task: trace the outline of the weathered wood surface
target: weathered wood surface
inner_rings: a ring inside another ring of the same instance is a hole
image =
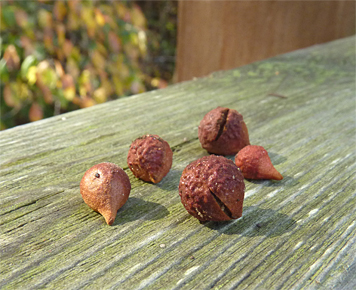
[[[341,40],[284,55],[229,71],[215,73],[209,77],[171,86],[167,88],[111,102],[0,132],[0,289],[37,288],[60,289],[253,289],[351,289],[356,286],[355,99],[355,37]],[[269,152],[276,167],[285,177],[282,181],[246,181],[246,193],[243,218],[231,222],[201,224],[187,213],[181,204],[177,189],[181,172],[188,163],[207,154],[200,146],[197,136],[197,127],[204,114],[219,105],[236,109],[243,115],[249,129],[251,143],[264,146]],[[105,161],[114,162],[126,170],[132,183],[132,190],[128,203],[119,211],[113,227],[106,225],[104,219],[83,203],[79,190],[79,183],[85,171],[93,165]],[[133,177],[126,164],[127,151],[133,139],[147,133],[157,134],[168,141],[174,151],[174,159],[171,171],[162,182],[156,185],[143,182]],[[269,96],[271,92],[288,98]]]

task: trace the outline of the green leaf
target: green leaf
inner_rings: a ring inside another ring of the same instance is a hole
[[[7,60],[1,59],[0,60],[0,74],[6,73],[7,72],[6,61]]]
[[[3,83],[7,83],[9,80],[9,75],[8,70],[6,65],[6,61],[4,59],[0,59],[0,76]]]
[[[64,93],[64,91],[62,90],[58,90],[58,92],[55,96],[56,100],[60,102],[60,107],[66,109],[68,107],[69,101],[65,98]]]
[[[16,21],[14,11],[12,6],[7,6],[9,7],[4,6],[2,12],[2,16],[5,23],[6,24],[10,27],[14,26],[16,25]]]
[[[30,55],[25,58],[26,59],[22,62],[21,67],[21,77],[24,79],[26,79],[26,77],[28,70],[31,66],[35,65],[37,60],[36,59],[33,55]]]
[[[45,48],[43,44],[41,43],[36,43],[35,45],[35,49],[34,54],[36,59],[38,60],[42,60],[46,58],[46,53],[47,53]]]

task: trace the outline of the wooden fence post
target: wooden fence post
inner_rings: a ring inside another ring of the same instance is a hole
[[[355,2],[342,0],[338,1],[188,1],[180,0],[178,8],[178,34],[176,76],[177,81],[182,81],[206,75],[213,71],[229,69],[287,52],[320,43],[326,42],[355,34]]]

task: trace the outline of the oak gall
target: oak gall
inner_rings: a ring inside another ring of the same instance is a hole
[[[135,176],[147,182],[158,183],[168,174],[172,165],[173,153],[168,143],[157,135],[144,135],[134,141],[131,145],[129,150],[127,159],[127,163],[130,169]]]
[[[209,155],[211,156],[205,156],[189,164],[184,170],[181,177],[179,185],[179,194],[183,205],[190,214],[201,221],[225,221],[238,218],[242,216],[245,185],[243,176],[237,166],[230,160],[222,156]]]
[[[104,217],[107,224],[112,225],[116,217],[117,212],[126,202],[130,194],[131,186],[129,178],[122,168],[112,163],[102,163],[95,165],[86,171],[80,183],[80,191],[83,199],[86,204],[95,211],[100,213]]]
[[[210,153],[221,155],[234,155],[244,147],[250,144],[248,130],[242,115],[235,110],[221,107],[217,107],[206,114],[200,123],[198,130],[198,135],[202,148],[206,149]]]
[[[243,175],[246,179],[265,179],[282,180],[283,176],[276,170],[272,163],[267,151],[261,146],[254,145],[250,145],[243,148],[235,157],[235,164],[240,168]]]

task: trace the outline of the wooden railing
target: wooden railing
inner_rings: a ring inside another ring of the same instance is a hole
[[[355,36],[298,51],[228,71],[215,73],[207,77],[54,117],[0,132],[0,289],[307,289],[353,289],[356,284],[355,265],[356,240],[355,137]],[[242,114],[249,130],[251,144],[263,145],[270,154],[273,163],[285,178],[280,181],[245,181],[246,188],[243,215],[240,219],[221,223],[210,222],[203,224],[187,213],[180,200],[177,187],[183,170],[190,162],[208,154],[200,145],[197,134],[199,122],[206,113],[219,105],[237,110]],[[132,188],[128,202],[118,211],[114,225],[108,226],[101,215],[93,211],[84,203],[79,190],[79,183],[85,171],[95,164],[106,161],[115,163],[124,169],[129,176]],[[167,176],[158,184],[143,182],[133,176],[126,163],[129,146],[134,139],[146,133],[159,135],[169,143],[173,151],[173,165]]]

